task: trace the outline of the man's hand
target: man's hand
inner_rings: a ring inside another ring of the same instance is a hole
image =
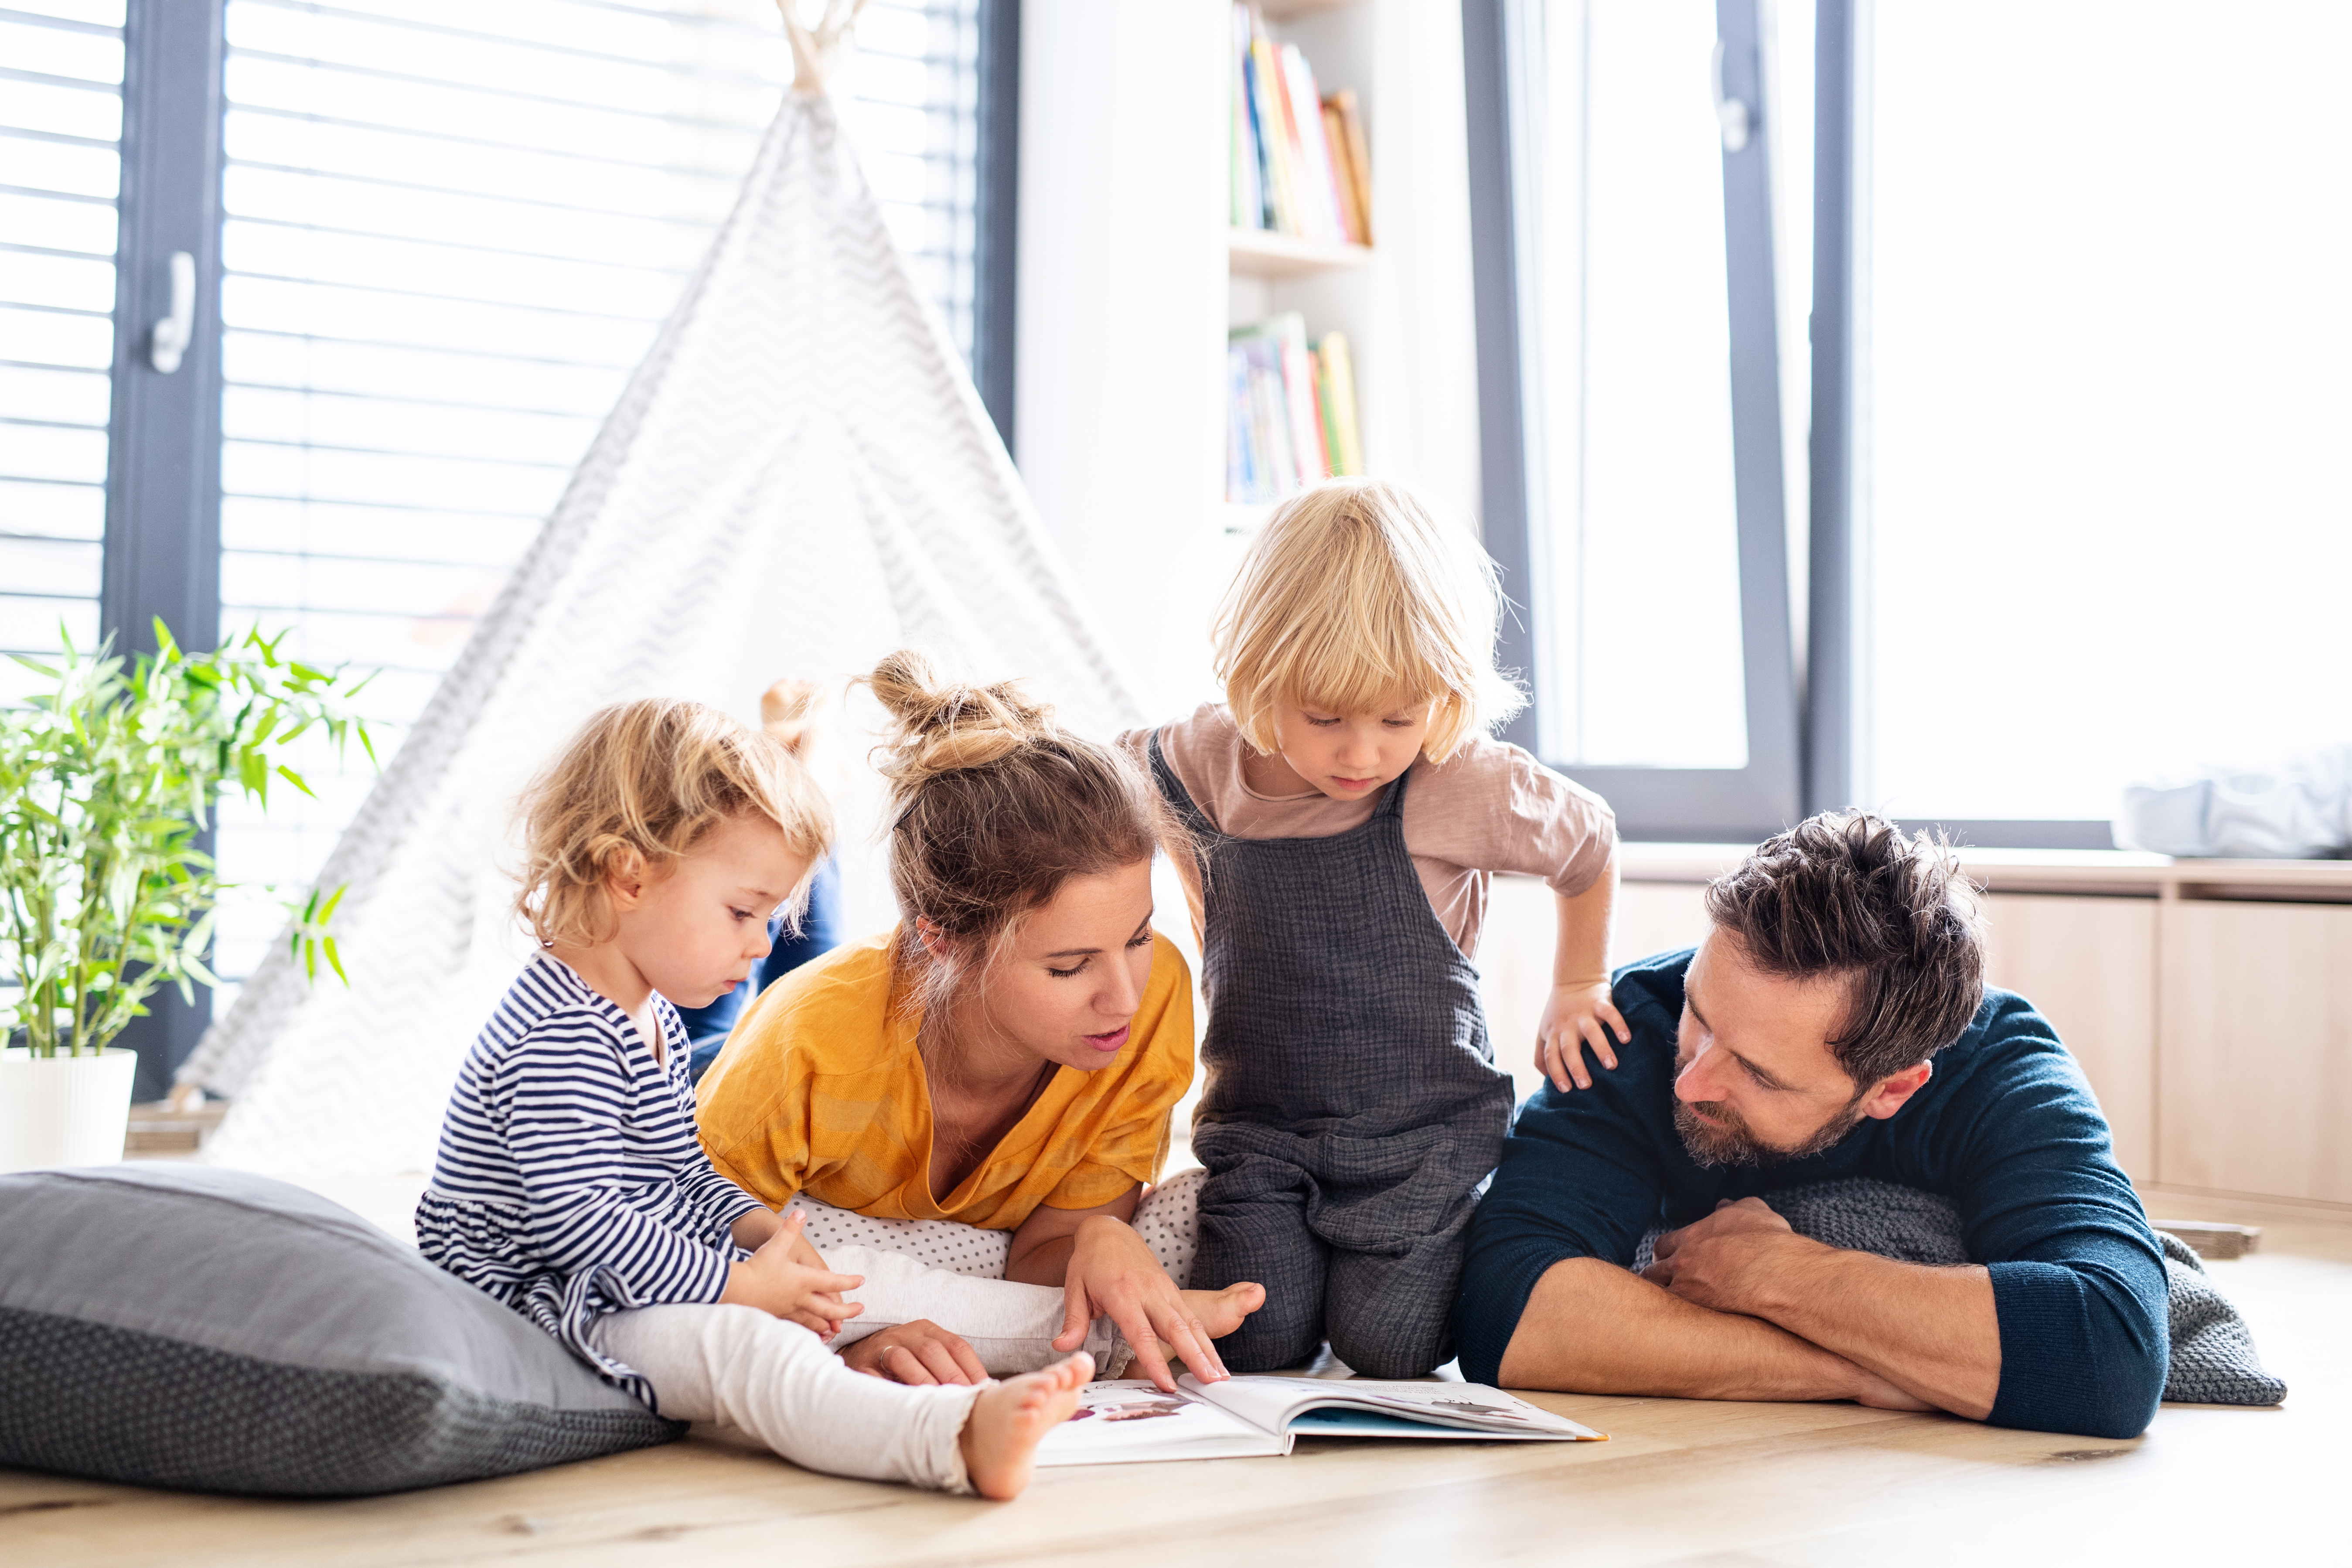
[[[1658,1237],[1654,1262],[1643,1276],[1685,1300],[1720,1311],[1769,1317],[1760,1309],[1769,1288],[1784,1284],[1784,1271],[1811,1252],[1829,1252],[1830,1248],[1796,1236],[1784,1219],[1759,1197],[1721,1202],[1714,1213],[1693,1224]]]
[[[863,1277],[833,1273],[818,1262],[813,1267],[797,1255],[817,1256],[802,1237],[806,1216],[795,1210],[745,1262],[732,1263],[720,1303],[750,1305],[802,1325],[827,1340],[839,1332],[842,1322],[863,1312],[863,1304],[844,1302],[843,1295],[862,1284]]]
[[[1588,1047],[1602,1066],[1613,1069],[1619,1065],[1609,1037],[1612,1027],[1618,1042],[1631,1044],[1630,1028],[1614,1005],[1609,982],[1605,977],[1556,983],[1538,1020],[1536,1063],[1560,1092],[1569,1092],[1572,1087],[1590,1089],[1592,1079],[1581,1055]]]
[[[975,1385],[989,1380],[982,1363],[965,1340],[928,1320],[917,1320],[864,1337],[841,1351],[842,1359],[852,1370],[907,1384],[925,1385],[947,1384]]]

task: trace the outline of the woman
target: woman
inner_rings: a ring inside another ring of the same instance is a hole
[[[1112,1367],[1128,1354],[1162,1388],[1173,1388],[1170,1354],[1204,1379],[1225,1375],[1212,1344],[1264,1300],[1254,1283],[1214,1292],[1184,1292],[1132,1222],[1167,1151],[1170,1112],[1191,1081],[1193,1035],[1189,976],[1180,953],[1151,931],[1150,857],[1176,830],[1146,774],[1124,754],[1066,732],[1010,683],[981,689],[944,682],[919,653],[885,658],[869,681],[895,724],[882,766],[893,787],[892,874],[903,922],[887,936],[850,944],[806,965],[757,998],[699,1088],[700,1136],[718,1170],[774,1207],[800,1201],[829,1267],[866,1277],[850,1333],[886,1324],[844,1349],[852,1364],[911,1382],[958,1381],[1035,1365],[1081,1346]],[[866,1220],[835,1223],[827,1205]]]

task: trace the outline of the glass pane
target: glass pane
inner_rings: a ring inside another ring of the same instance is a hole
[[[224,256],[223,631],[290,628],[289,653],[383,668],[368,696],[379,753],[389,755],[527,546],[731,205],[793,69],[774,8],[659,0],[621,7],[593,0],[357,0],[328,9],[229,0],[227,30]],[[967,355],[971,349],[979,0],[876,0],[866,8],[839,94],[845,122],[889,220]],[[278,797],[265,822],[239,805],[224,810],[219,856],[232,878],[297,882],[314,874],[375,776],[357,753],[304,759],[318,802]],[[222,917],[222,972],[241,976],[276,929],[277,910],[258,900]],[[71,268],[45,264],[30,283],[58,298],[91,285]]]
[[[42,1],[0,20],[0,61],[70,81],[0,80],[0,705],[16,701],[42,679],[5,655],[52,653],[65,636],[85,649],[96,643],[109,435],[121,62],[121,5]]]
[[[1525,8],[1527,36],[1516,43],[1527,105],[1523,255],[1536,573],[1547,592],[1536,629],[1544,751],[1551,761],[1584,763],[1737,769],[1747,763],[1720,140],[1709,90],[1716,11],[1711,0],[1590,0]]]
[[[1919,818],[2107,818],[2124,783],[2174,763],[2255,762],[2296,746],[2352,741],[2342,592],[2352,576],[2352,489],[2342,461],[2352,420],[2352,290],[2345,286],[2352,222],[2336,152],[2340,62],[2352,54],[2352,9],[2332,0],[1982,2],[1968,7],[1880,5],[1871,54],[1865,482],[1863,797]]]

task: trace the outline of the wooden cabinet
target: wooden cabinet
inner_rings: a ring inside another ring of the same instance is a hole
[[[2156,1180],[2157,1027],[2156,976],[2159,904],[2156,899],[1995,893],[1988,898],[1988,984],[2022,994],[2050,1021],[2087,1077],[2111,1125],[2116,1161],[2137,1183]]]
[[[1962,864],[1988,892],[1988,982],[2030,998],[2079,1061],[2111,1124],[2116,1159],[2158,1208],[2164,1192],[2242,1200],[2247,1212],[2352,1218],[2352,862],[2189,861],[2121,853],[1965,850]],[[1624,844],[1612,964],[1696,942],[1706,933],[1702,885],[1745,858],[1744,846]],[[1536,1079],[1526,1059],[1550,973],[1554,928],[1549,889],[1528,878],[1497,878],[1481,963],[1498,1047],[1529,1089]]]
[[[2158,1181],[2166,1185],[2352,1205],[2352,907],[2318,904],[2182,900],[2164,905],[2158,1087]]]

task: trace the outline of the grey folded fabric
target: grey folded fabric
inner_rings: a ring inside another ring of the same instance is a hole
[[[1793,1187],[1762,1195],[1797,1233],[1827,1245],[1932,1266],[1969,1263],[1958,1206],[1948,1197],[1868,1178],[1852,1178]],[[2176,1237],[2158,1231],[2168,1271],[2170,1350],[2164,1396],[2167,1401],[2247,1405],[2277,1405],[2287,1394],[2286,1384],[2264,1371],[2243,1318],[2215,1286],[2196,1254]],[[1639,1243],[1633,1266],[1637,1272],[1650,1267],[1659,1229],[1654,1229]]]
[[[500,1475],[667,1441],[685,1431],[601,1379],[535,1325],[339,1206],[292,1185],[244,1173],[161,1163],[0,1175],[0,1463],[149,1486],[272,1495],[358,1495]]]

